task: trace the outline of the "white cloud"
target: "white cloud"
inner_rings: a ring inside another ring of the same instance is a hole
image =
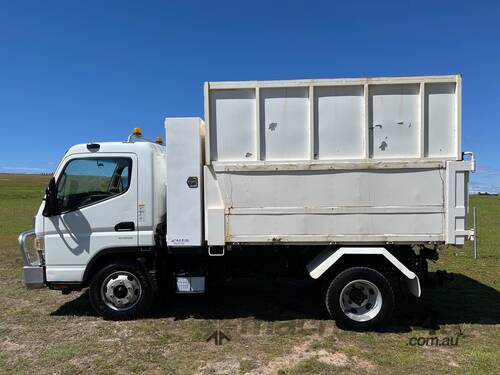
[[[1,170],[5,172],[17,172],[21,171],[26,172],[50,172],[50,170],[46,168],[30,167],[21,167],[15,166],[17,167],[11,166],[0,166],[0,170]]]
[[[482,176],[495,176],[500,178],[500,169],[498,168],[492,167],[485,165],[479,165],[475,173]]]
[[[500,185],[498,184],[494,184],[486,182],[471,182],[470,185],[470,192],[474,193],[475,192],[485,192],[496,193],[500,193]]]
[[[500,193],[500,168],[483,165],[479,164],[475,173],[471,173],[470,178],[471,181],[470,186],[470,191],[475,192],[482,191],[480,192]]]

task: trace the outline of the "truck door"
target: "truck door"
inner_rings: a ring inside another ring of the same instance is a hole
[[[57,179],[57,195],[60,214],[44,218],[46,275],[47,281],[60,282],[58,281],[80,282],[87,263],[95,254],[104,249],[130,247],[138,246],[137,203],[138,196],[137,179],[137,158],[135,154],[126,153],[122,154],[108,153],[99,155],[72,155],[66,159]]]

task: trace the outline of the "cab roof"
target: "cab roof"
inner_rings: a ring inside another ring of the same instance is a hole
[[[146,152],[161,153],[165,153],[165,146],[150,142],[92,142],[87,144],[78,144],[73,146],[66,152],[66,156],[70,154],[92,154],[124,152],[130,152],[138,154]]]

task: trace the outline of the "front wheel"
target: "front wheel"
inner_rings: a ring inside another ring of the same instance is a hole
[[[329,313],[336,321],[341,328],[363,331],[369,330],[377,327],[381,325],[391,317],[394,306],[394,295],[393,290],[388,280],[380,273],[374,269],[363,267],[354,267],[345,270],[335,277],[330,284],[326,294],[325,302]]]
[[[153,298],[153,293],[152,288],[146,274],[142,268],[137,262],[127,261],[117,261],[109,264],[99,271],[94,277],[90,286],[89,293],[91,305],[98,314],[106,318],[113,320],[127,320],[134,319],[143,315],[150,309]]]

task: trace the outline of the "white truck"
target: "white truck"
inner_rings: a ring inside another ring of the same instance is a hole
[[[395,291],[421,296],[421,279],[426,277],[428,258],[437,259],[437,249],[444,244],[461,245],[475,234],[467,225],[469,172],[475,169],[474,154],[461,151],[461,76],[443,76],[232,82],[205,82],[205,118],[166,118],[166,145],[145,140],[137,128],[126,142],[106,142],[75,145],[67,151],[51,180],[31,230],[20,233],[19,242],[24,261],[24,280],[29,289],[44,286],[66,293],[88,287],[91,304],[99,314],[111,319],[130,319],[146,314],[155,296],[165,293],[204,293],[208,281],[261,273],[318,279],[318,288],[324,286],[324,304],[339,326],[363,331],[387,322],[395,305]],[[24,244],[28,236],[34,236],[34,251]]]

